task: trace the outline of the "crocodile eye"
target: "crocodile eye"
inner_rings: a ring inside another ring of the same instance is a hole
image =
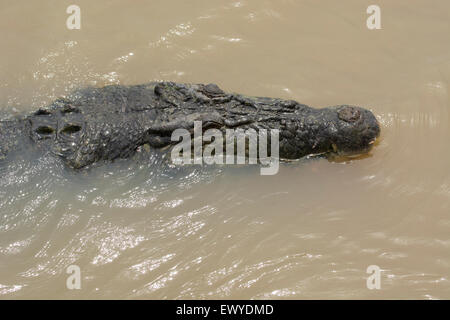
[[[41,115],[51,115],[51,112],[47,110],[43,109],[40,109],[38,110],[33,114],[38,116]]]
[[[215,84],[214,84],[211,83],[204,86],[203,85],[203,89],[208,96],[210,96],[221,95],[225,93]]]
[[[47,126],[40,126],[34,131],[37,133],[41,135],[48,135],[53,134],[55,130],[51,127]]]
[[[80,131],[82,126],[76,125],[71,124],[64,127],[60,132],[66,134],[73,134]]]
[[[78,113],[81,111],[71,105],[65,105],[63,109],[62,108],[61,112],[64,116],[65,114]]]

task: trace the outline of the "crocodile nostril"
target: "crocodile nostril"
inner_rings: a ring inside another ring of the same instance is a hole
[[[81,130],[81,126],[77,125],[66,125],[61,131],[61,133],[69,134],[73,134],[80,131]]]
[[[38,127],[35,131],[37,133],[43,135],[48,135],[53,134],[55,130],[52,128],[48,126],[42,126]]]
[[[341,108],[340,108],[338,112],[338,115],[339,119],[343,120],[350,123],[353,122],[358,121],[356,120],[360,119],[361,115],[360,111],[356,108],[351,106],[345,106]]]

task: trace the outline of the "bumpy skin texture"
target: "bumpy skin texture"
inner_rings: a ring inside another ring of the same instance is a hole
[[[167,82],[155,82],[150,84],[131,86],[109,86],[102,88],[88,88],[73,93],[67,98],[57,100],[47,107],[21,119],[0,122],[0,156],[6,156],[21,137],[28,136],[37,146],[49,148],[53,154],[60,156],[69,167],[82,168],[96,162],[131,157],[141,145],[148,144],[153,148],[160,148],[177,143],[170,140],[173,130],[180,128],[192,130],[195,121],[203,121],[203,130],[214,128],[224,131],[228,128],[258,129],[280,129],[279,156],[283,159],[297,159],[310,154],[335,153],[347,155],[368,152],[380,131],[379,124],[371,112],[362,108],[344,105],[320,109],[315,109],[290,100],[256,97],[225,93],[215,84],[182,84]]]
[[[30,129],[28,124],[29,123],[21,119],[10,120],[0,121],[0,160],[4,159],[10,152],[18,148],[23,141],[22,139],[29,136]]]

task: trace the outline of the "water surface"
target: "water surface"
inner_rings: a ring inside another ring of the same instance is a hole
[[[159,154],[144,155],[78,173],[65,169],[58,160],[41,153],[26,154],[0,170],[0,298],[120,298],[286,298],[370,298],[410,298],[419,299],[450,298],[450,162],[449,133],[450,81],[449,2],[416,0],[377,1],[381,8],[382,30],[367,30],[366,9],[373,1],[360,0],[332,1],[255,0],[229,1],[208,0],[186,1],[78,1],[82,18],[81,30],[66,30],[66,9],[73,1],[49,1],[2,0],[0,6],[0,103],[3,113],[30,112],[77,88],[89,85],[136,84],[157,80],[219,84],[222,89],[246,94],[291,99],[316,107],[344,104],[361,105],[374,111],[383,129],[379,143],[367,158],[345,162],[303,161],[282,165],[277,176],[260,176],[258,167],[173,167]],[[82,290],[66,289],[66,268],[73,264],[81,267]],[[377,264],[382,270],[380,291],[366,289],[366,267]]]

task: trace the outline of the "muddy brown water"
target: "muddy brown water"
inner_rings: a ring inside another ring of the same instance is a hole
[[[87,85],[136,84],[156,80],[218,84],[222,89],[246,94],[292,99],[316,107],[350,103],[372,109],[382,126],[381,138],[369,157],[342,163],[324,160],[302,161],[281,166],[278,175],[260,177],[258,167],[166,168],[158,158],[150,165],[144,161],[120,161],[79,175],[66,170],[56,161],[42,154],[18,160],[1,170],[0,193],[0,298],[139,298],[304,298],[435,299],[450,298],[450,98],[449,1],[397,0],[296,1],[292,0],[194,1],[75,1],[81,7],[81,30],[66,29],[67,8],[73,1],[47,1],[0,0],[0,106],[9,112],[29,112],[76,88]],[[381,30],[367,30],[367,7],[376,2],[381,8]],[[66,268],[76,264],[81,270],[81,290],[66,289]],[[379,265],[381,290],[367,289],[367,266]]]

